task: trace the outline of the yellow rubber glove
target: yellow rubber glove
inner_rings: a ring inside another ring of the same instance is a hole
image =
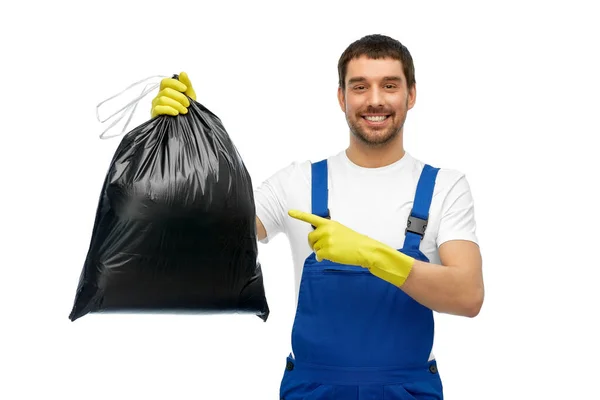
[[[374,275],[399,287],[403,285],[412,269],[415,259],[391,247],[353,230],[337,222],[314,215],[296,210],[291,210],[287,213],[293,218],[309,223],[317,228],[308,235],[309,244],[315,253],[318,262],[326,259],[341,264],[361,266],[368,269]]]
[[[178,79],[170,78],[166,78],[161,81],[159,92],[152,102],[151,118],[153,118],[159,115],[169,115],[174,116],[187,113],[190,103],[186,95],[196,101],[196,95],[188,76],[185,72],[181,72]]]

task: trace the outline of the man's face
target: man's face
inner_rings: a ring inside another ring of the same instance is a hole
[[[338,98],[341,108],[345,112],[347,121],[353,135],[363,142],[371,146],[382,146],[398,136],[402,131],[408,110],[413,107],[416,99],[416,91],[414,87],[409,91],[401,62],[388,58],[375,60],[363,56],[349,62],[345,79],[346,85],[345,91],[338,89]]]

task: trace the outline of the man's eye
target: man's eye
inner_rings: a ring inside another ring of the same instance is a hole
[[[395,85],[391,84],[389,84],[385,86],[387,89],[394,89],[395,87]]]
[[[365,87],[361,85],[362,86],[355,86],[355,90],[363,90]]]

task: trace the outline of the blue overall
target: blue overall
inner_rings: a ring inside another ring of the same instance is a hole
[[[288,357],[280,389],[280,398],[286,400],[443,400],[442,385],[435,360],[429,361],[434,339],[434,321],[432,311],[416,302],[397,287],[375,276],[363,267],[338,264],[325,260],[318,262],[313,252],[305,261],[300,285],[297,309],[292,331],[292,353]],[[399,251],[425,262],[430,262],[419,248],[426,226],[438,169],[426,165],[421,174],[416,190],[413,207],[407,223],[403,248]],[[312,165],[312,213],[329,219],[327,159]]]

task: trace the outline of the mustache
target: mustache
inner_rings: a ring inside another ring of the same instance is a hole
[[[358,114],[393,114],[393,111],[382,107],[376,107],[368,106],[365,110],[361,110]]]

